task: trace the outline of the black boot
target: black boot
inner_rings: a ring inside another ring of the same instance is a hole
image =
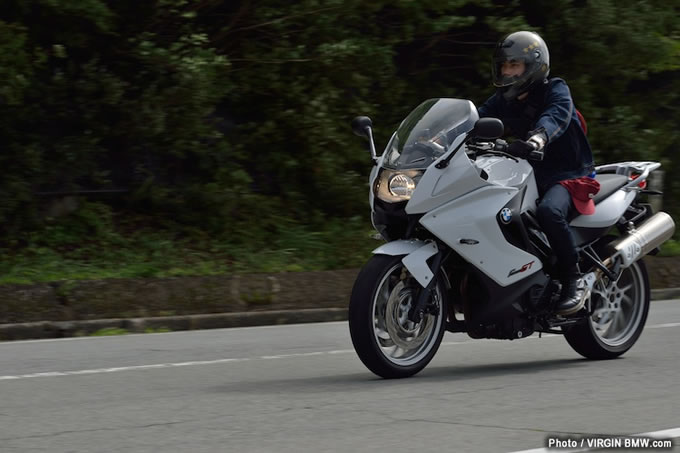
[[[581,310],[585,304],[584,289],[584,284],[576,271],[570,272],[560,279],[562,286],[560,297],[556,310],[556,314],[563,316],[569,316]]]

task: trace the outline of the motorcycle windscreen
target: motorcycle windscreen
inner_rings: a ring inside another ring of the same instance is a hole
[[[473,103],[468,100],[445,98],[428,99],[414,109],[402,122],[387,146],[383,166],[392,169],[425,169],[446,152],[457,137],[471,130],[479,118],[477,110]]]

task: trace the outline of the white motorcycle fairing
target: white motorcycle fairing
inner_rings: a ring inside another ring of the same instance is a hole
[[[452,158],[448,166],[442,169],[436,168],[436,163],[430,166],[425,172],[407,204],[405,209],[408,214],[419,214],[429,212],[452,200],[490,183],[480,178],[478,169],[472,163],[461,148]],[[451,147],[455,149],[466,136],[459,136]],[[437,162],[443,161],[449,153],[442,156]]]
[[[533,167],[525,160],[514,161],[504,157],[494,156],[490,155],[488,156],[478,156],[475,162],[476,167],[487,174],[487,179],[490,183],[504,187],[512,187],[519,188],[526,187],[526,191],[522,200],[520,212],[535,211],[539,197],[537,186],[533,174]]]
[[[542,264],[539,258],[516,247],[506,240],[497,220],[498,213],[518,194],[518,189],[489,185],[454,200],[424,215],[419,222],[443,241],[456,252],[498,284],[503,287],[513,284],[541,270]]]
[[[434,275],[426,261],[438,252],[438,248],[435,242],[426,242],[418,240],[396,240],[383,245],[374,250],[372,254],[381,254],[395,256],[402,255],[406,255],[402,260],[402,262],[416,280],[421,286],[426,287],[431,282]]]

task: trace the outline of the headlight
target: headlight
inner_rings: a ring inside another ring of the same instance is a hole
[[[412,178],[404,174],[399,173],[392,176],[389,180],[388,188],[390,193],[395,197],[403,197],[410,198],[414,190],[416,185]]]
[[[422,170],[415,170],[397,171],[382,168],[376,180],[374,188],[374,194],[380,199],[386,202],[392,203],[406,201],[410,199],[416,187],[418,182],[424,171]]]

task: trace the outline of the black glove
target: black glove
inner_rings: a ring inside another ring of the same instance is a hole
[[[518,158],[527,159],[530,153],[536,150],[536,147],[531,143],[521,140],[514,140],[509,146],[508,144],[507,153]]]

